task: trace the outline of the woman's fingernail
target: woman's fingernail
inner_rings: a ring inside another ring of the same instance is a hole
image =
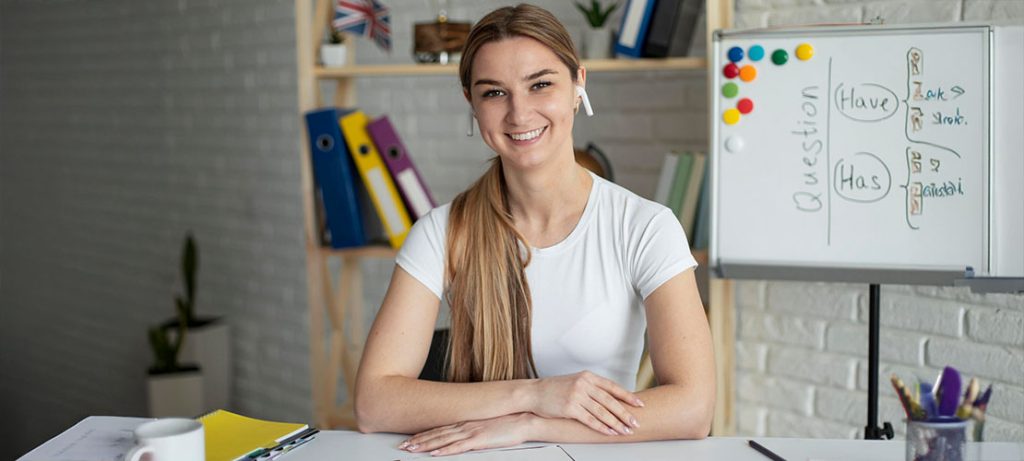
[[[636,399],[635,401],[636,405],[640,407],[644,407],[644,403],[639,399]]]
[[[417,443],[412,445],[409,445],[407,448],[408,451],[415,451],[418,447]]]
[[[630,419],[630,423],[631,423],[633,427],[639,427],[639,425],[638,421],[635,417],[631,417]]]
[[[633,434],[632,428],[631,430],[628,426],[623,426],[623,429],[626,434]]]
[[[429,454],[432,456],[436,456],[442,451],[439,449],[432,451]]]
[[[409,444],[409,442],[407,441],[403,441],[398,447],[398,449],[405,449]]]
[[[618,435],[618,433],[612,429],[610,428],[609,427],[606,431],[608,435],[612,435],[613,436]]]

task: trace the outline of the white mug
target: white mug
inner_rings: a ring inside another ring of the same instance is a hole
[[[140,461],[145,454],[150,454],[149,461],[205,461],[205,440],[203,424],[194,420],[182,418],[166,418],[144,423],[134,430],[136,445],[124,456],[124,461]]]

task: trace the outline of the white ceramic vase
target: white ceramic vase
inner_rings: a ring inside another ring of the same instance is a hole
[[[321,63],[326,67],[340,67],[346,65],[347,61],[347,50],[345,44],[334,44],[326,43],[321,45],[320,52]]]
[[[189,328],[179,358],[180,363],[198,364],[203,376],[204,411],[210,411],[230,408],[231,398],[232,367],[230,334],[229,325],[221,319],[206,324],[202,326]]]
[[[583,38],[582,42],[583,54],[584,59],[607,59],[612,57],[612,40],[613,36],[610,28],[606,26],[598,29],[588,28],[583,31]]]
[[[149,375],[147,383],[149,415],[154,418],[173,417],[182,417],[193,418],[205,412],[203,396],[203,374],[198,370],[172,373]]]

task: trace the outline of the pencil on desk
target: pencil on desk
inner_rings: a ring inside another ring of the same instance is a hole
[[[785,459],[763,446],[753,440],[748,440],[748,445],[774,461],[786,461]]]

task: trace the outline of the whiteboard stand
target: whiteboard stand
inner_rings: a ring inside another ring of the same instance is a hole
[[[864,439],[871,440],[890,439],[894,437],[893,426],[888,422],[884,422],[881,428],[877,426],[878,394],[879,352],[880,310],[880,285],[872,282],[869,286],[869,336],[868,359],[868,394],[867,423],[864,434]]]

